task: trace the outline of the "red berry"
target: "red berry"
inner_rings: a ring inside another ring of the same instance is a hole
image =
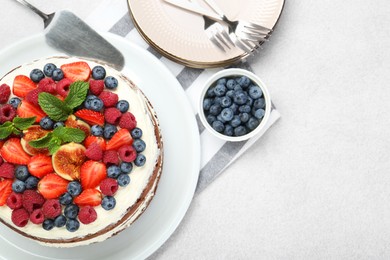
[[[33,211],[30,215],[30,221],[35,224],[39,224],[43,223],[43,222],[45,219],[45,217],[43,213],[42,209],[37,209]]]
[[[128,112],[125,112],[120,119],[119,124],[120,127],[123,128],[130,130],[134,129],[137,125],[137,122],[135,117],[132,113]]]
[[[2,84],[1,86],[0,84],[0,104],[4,104],[7,103],[8,100],[10,96],[11,92],[11,91],[10,87],[6,84]]]
[[[118,125],[119,121],[121,118],[122,114],[117,108],[111,107],[109,108],[107,108],[104,112],[105,121],[110,124],[117,125]]]
[[[137,153],[134,147],[130,145],[125,145],[121,147],[120,147],[118,151],[120,159],[125,162],[133,162],[136,158],[137,157]]]
[[[116,150],[120,147],[126,144],[130,146],[133,142],[133,140],[129,131],[130,130],[124,129],[119,129],[114,135],[107,143],[106,148],[106,150]]]
[[[55,94],[57,93],[56,89],[56,85],[55,81],[51,78],[43,78],[38,84],[38,88],[42,90],[43,92],[52,93],[50,94]]]
[[[63,97],[65,97],[67,96],[69,92],[69,88],[70,86],[73,82],[72,80],[68,78],[65,78],[61,80],[57,83],[56,89],[57,93]]]
[[[106,164],[115,164],[115,165],[119,164],[119,160],[117,152],[114,150],[108,150],[104,152],[103,161]]]
[[[61,68],[64,73],[65,78],[68,78],[74,81],[86,81],[90,78],[91,70],[87,62],[82,61],[78,61],[78,62],[69,63],[61,65]]]
[[[30,160],[30,156],[25,152],[21,144],[21,142],[19,138],[11,138],[6,141],[0,150],[1,155],[7,162],[17,164],[27,165]]]
[[[45,201],[44,197],[39,193],[34,190],[25,190],[22,196],[23,203],[23,207],[29,212],[31,212],[37,209],[41,208]]]
[[[17,75],[14,79],[13,85],[12,87],[12,91],[14,95],[20,97],[20,98],[24,98],[30,90],[34,89],[37,87],[35,83],[27,76],[23,75]]]
[[[118,189],[118,184],[116,180],[112,178],[105,178],[100,184],[100,188],[101,192],[105,195],[110,196],[114,195]]]
[[[14,170],[15,168],[13,164],[6,162],[0,166],[0,177],[11,179],[14,178]]]
[[[43,90],[39,88],[37,88],[28,92],[25,98],[26,101],[32,104],[37,107],[39,107],[38,98],[39,94],[44,91]]]
[[[0,123],[2,124],[8,121],[12,121],[16,115],[16,112],[14,108],[9,104],[6,104],[0,107]]]
[[[90,86],[89,87],[90,92],[95,95],[98,96],[101,94],[104,89],[104,80],[95,80],[91,79],[89,82]]]
[[[42,207],[42,211],[45,217],[48,218],[54,218],[60,215],[62,210],[60,203],[58,199],[49,199],[44,203]]]
[[[99,97],[103,102],[103,103],[106,108],[108,107],[112,107],[116,105],[118,101],[118,95],[112,92],[108,91],[103,91],[99,96]]]
[[[21,208],[12,211],[11,219],[14,224],[19,227],[23,227],[27,225],[29,218],[29,214],[27,210],[23,208]]]
[[[81,223],[85,224],[89,224],[93,222],[97,219],[97,214],[95,210],[92,206],[85,206],[80,209],[78,217]]]
[[[81,184],[83,189],[88,189],[97,187],[104,178],[106,178],[106,166],[104,163],[90,160],[85,162],[84,162],[82,166],[81,165],[80,174]]]
[[[22,194],[18,193],[12,192],[9,196],[6,203],[9,208],[12,209],[18,209],[22,207],[23,205]]]
[[[92,160],[97,161],[101,160],[103,157],[103,151],[100,145],[96,142],[95,142],[88,146],[88,148],[86,150],[85,154],[88,158]]]

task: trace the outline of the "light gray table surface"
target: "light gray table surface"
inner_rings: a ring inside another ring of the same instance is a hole
[[[194,199],[182,223],[172,236],[150,259],[390,259],[390,47],[390,2],[385,0],[372,1],[364,0],[329,1],[287,0],[281,19],[269,42],[264,45],[265,49],[250,62],[255,72],[268,86],[274,103],[282,117],[262,138],[208,187]],[[24,38],[43,30],[41,19],[10,0],[1,0],[0,5],[0,49]],[[64,1],[56,0],[48,1],[30,0],[48,13],[65,7],[84,18],[103,0]]]

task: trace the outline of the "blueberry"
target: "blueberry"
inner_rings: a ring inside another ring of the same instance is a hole
[[[209,124],[212,125],[212,123],[216,120],[217,120],[216,116],[212,115],[207,115],[206,119]]]
[[[123,113],[127,112],[130,106],[128,101],[124,100],[119,100],[117,104],[116,103],[116,108],[122,113]]]
[[[224,130],[224,125],[221,121],[217,120],[212,123],[212,127],[215,131],[219,132],[223,132]]]
[[[217,84],[221,84],[225,85],[227,83],[227,79],[225,78],[220,78],[217,82]]]
[[[142,154],[138,154],[134,162],[135,165],[139,167],[143,166],[144,165],[146,161],[146,157]]]
[[[19,105],[21,101],[20,98],[16,97],[14,97],[9,100],[9,104],[14,108],[16,109]]]
[[[133,168],[133,164],[130,162],[121,162],[120,164],[120,168],[121,172],[126,173],[127,173],[127,174],[131,172]]]
[[[26,189],[26,185],[25,182],[24,182],[20,180],[15,180],[12,184],[12,190],[17,193],[21,193]]]
[[[54,220],[54,226],[58,227],[62,227],[65,226],[65,225],[67,221],[66,217],[64,215],[61,215],[57,216]]]
[[[237,115],[236,114],[230,122],[230,125],[234,128],[239,127],[237,126],[241,125],[241,121],[239,116]]]
[[[75,219],[77,216],[79,212],[79,207],[77,205],[73,204],[69,204],[65,207],[64,211],[64,215],[69,219]]]
[[[233,89],[234,91],[238,91],[242,90],[242,87],[238,84],[236,84]]]
[[[231,98],[227,96],[223,96],[221,99],[220,104],[222,108],[225,108],[231,106],[232,102],[232,99]]]
[[[53,71],[57,68],[55,64],[51,63],[48,63],[44,65],[43,72],[47,77],[52,77]]]
[[[111,139],[113,136],[117,131],[117,130],[116,126],[110,124],[106,124],[104,127],[103,134],[104,138],[107,139]]]
[[[124,174],[120,174],[117,179],[118,185],[122,187],[123,187],[127,186],[130,182],[130,179],[129,175],[122,173]]]
[[[146,146],[145,142],[143,140],[139,139],[135,139],[133,142],[132,146],[133,146],[138,153],[143,152],[145,150]]]
[[[52,75],[52,79],[56,81],[59,81],[63,79],[64,78],[64,74],[62,70],[59,68],[57,68],[53,70]]]
[[[91,100],[89,103],[89,107],[88,109],[95,111],[100,111],[102,110],[104,106],[103,101],[99,98],[98,98]]]
[[[105,71],[104,67],[97,65],[99,66],[95,66],[92,70],[92,78],[96,80],[101,80],[105,78],[106,74],[106,69]]]
[[[110,210],[114,208],[116,204],[116,201],[114,197],[110,196],[106,196],[102,199],[101,206],[106,210]]]
[[[246,128],[245,127],[240,125],[241,126],[239,126],[235,128],[234,129],[234,135],[237,136],[241,136],[246,134],[247,132]]]
[[[210,98],[205,98],[203,101],[203,109],[207,111],[207,109],[208,111],[213,103],[212,99]]]
[[[233,103],[230,107],[235,115],[236,113],[237,115],[238,109],[239,106],[237,104]]]
[[[243,113],[239,114],[240,119],[242,123],[245,123],[249,120],[250,116],[248,113]]]
[[[263,98],[258,98],[260,99],[256,99],[253,104],[253,107],[257,109],[262,108],[266,107],[265,106],[265,99]]]
[[[245,104],[250,106],[251,108],[253,105],[253,99],[249,96],[248,95],[247,102]]]
[[[228,124],[226,125],[225,126],[225,130],[224,128],[223,134],[229,136],[233,136],[234,130],[232,126]]]
[[[227,90],[226,86],[222,84],[219,84],[215,86],[214,91],[215,95],[219,97],[223,96],[223,94],[224,96]]]
[[[25,182],[26,186],[26,189],[33,189],[37,188],[37,187],[39,180],[37,177],[33,176],[29,176],[26,180]]]
[[[20,165],[16,167],[15,170],[14,175],[15,173],[15,178],[22,181],[26,181],[27,179],[30,175],[28,171],[28,170],[27,166],[21,165]]]
[[[103,127],[102,127],[99,125],[93,125],[91,128],[91,134],[95,136],[103,136]]]
[[[82,190],[82,188],[80,182],[76,181],[71,181],[73,182],[68,183],[67,188],[68,193],[72,196],[74,197],[80,194]]]
[[[219,106],[221,105],[215,104],[211,106],[209,110],[209,112],[211,115],[215,115],[216,116],[221,112],[222,108]]]
[[[239,105],[238,111],[241,113],[250,113],[251,111],[251,107],[248,105],[241,105],[240,107]]]
[[[44,229],[48,231],[52,229],[53,229],[54,225],[54,221],[51,219],[45,219],[42,224],[43,229]]]
[[[238,105],[242,105],[246,103],[248,98],[247,94],[243,91],[241,90],[237,90],[239,91],[235,91],[233,98],[235,104],[236,103]]]
[[[244,88],[246,88],[250,85],[251,81],[247,76],[243,76],[240,78],[239,79],[237,83]]]
[[[42,70],[38,69],[33,69],[30,73],[30,77],[33,82],[37,83],[45,77],[45,76]]]
[[[54,122],[50,117],[46,116],[42,118],[39,123],[42,129],[49,130],[53,129],[54,123]]]
[[[261,88],[259,86],[253,85],[249,88],[249,91],[248,92],[250,97],[254,99],[257,99],[261,97],[263,93],[262,92]]]
[[[214,87],[210,87],[207,91],[206,93],[206,97],[212,98],[216,96],[214,91]]]
[[[234,90],[228,90],[225,95],[230,98],[233,98],[234,94]]]
[[[118,81],[115,77],[111,76],[109,76],[104,79],[104,83],[107,88],[112,90],[117,88],[118,86]]]
[[[251,117],[246,124],[246,127],[247,125],[248,129],[253,130],[258,126],[260,122],[259,121],[259,120],[254,117]]]
[[[80,226],[80,224],[78,220],[76,219],[69,219],[66,223],[66,229],[71,232],[74,232],[78,230]]]
[[[73,197],[67,192],[63,194],[59,197],[59,201],[61,205],[68,205],[72,203],[73,199]]]
[[[121,171],[119,167],[115,165],[112,165],[107,168],[107,175],[108,177],[116,179],[121,173]]]
[[[84,103],[85,108],[90,109],[91,109],[92,103],[92,101],[98,98],[97,96],[93,95],[88,95],[85,100]]]
[[[233,89],[236,84],[235,80],[233,79],[229,79],[226,84],[227,89],[232,90],[233,90]]]
[[[213,104],[220,105],[221,105],[221,103],[222,97],[215,97],[213,101]]]
[[[262,119],[264,117],[265,113],[264,109],[257,109],[256,111],[255,109],[254,116],[254,117],[258,119]]]
[[[141,138],[142,136],[142,130],[139,128],[137,127],[132,130],[131,131],[131,135],[133,139]]]
[[[230,108],[224,108],[221,112],[221,114],[220,114],[223,120],[227,122],[232,120],[234,115],[232,109]]]
[[[227,121],[226,120],[222,118],[221,114],[219,114],[216,118],[217,120],[225,124]]]
[[[64,127],[65,125],[65,123],[61,121],[59,121],[55,123],[54,122],[53,129],[60,127]]]

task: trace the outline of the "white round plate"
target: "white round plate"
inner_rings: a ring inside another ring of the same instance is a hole
[[[164,162],[163,171],[156,194],[150,205],[137,221],[127,229],[119,234],[101,243],[66,249],[59,249],[42,246],[18,234],[0,223],[0,258],[7,259],[143,259],[149,256],[165,242],[178,226],[185,214],[191,202],[197,183],[200,166],[200,145],[198,129],[192,109],[182,88],[176,79],[167,68],[150,53],[132,44],[123,38],[107,33],[101,34],[122,52],[126,61],[125,68],[121,71],[135,82],[144,92],[153,105],[160,122],[164,145]],[[3,75],[18,65],[41,58],[62,54],[46,45],[43,33],[19,42],[0,52],[0,75]]]

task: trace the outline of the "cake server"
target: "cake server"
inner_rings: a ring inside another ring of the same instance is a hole
[[[44,20],[45,36],[48,45],[69,55],[95,59],[103,61],[112,66],[118,70],[122,70],[125,62],[124,57],[118,49],[117,49],[82,20],[70,11],[64,10],[55,13],[47,14],[41,11],[31,4],[24,0],[14,0],[27,7],[40,16]]]

